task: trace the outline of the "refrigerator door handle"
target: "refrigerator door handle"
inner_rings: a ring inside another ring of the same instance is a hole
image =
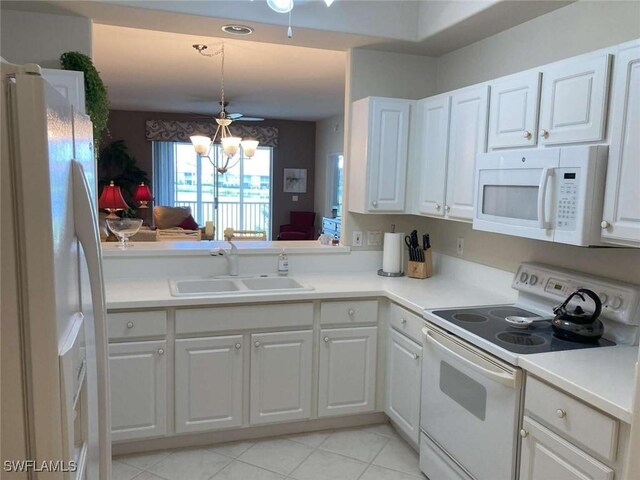
[[[105,299],[101,258],[101,248],[96,215],[82,164],[72,159],[73,192],[75,233],[84,251],[89,275],[93,309],[96,350],[98,401],[98,428],[100,479],[111,479],[110,396],[108,366],[108,343],[106,327],[106,316]]]

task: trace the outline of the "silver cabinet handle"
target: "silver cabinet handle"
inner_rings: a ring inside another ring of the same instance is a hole
[[[413,356],[412,354],[414,360],[417,360],[420,356],[418,354],[414,353],[413,352]]]
[[[130,321],[129,321],[126,326],[128,327],[126,328],[130,328],[129,329],[134,327],[134,323]]]
[[[525,130],[523,134],[523,137],[528,140],[529,138],[530,140],[532,136],[531,132]]]
[[[403,325],[407,323],[407,322],[406,318],[402,318],[401,320],[401,324],[403,324]]]
[[[548,138],[549,136],[549,131],[542,129],[540,133],[540,137],[544,138]]]
[[[556,412],[557,417],[561,419],[566,417],[567,414],[565,410],[561,409],[557,409]]]
[[[438,212],[441,208],[441,205],[437,203],[436,203],[435,207]]]
[[[164,350],[165,349],[159,348],[157,351],[157,352],[159,355],[163,355],[165,353]]]
[[[254,343],[255,347],[258,347],[262,344],[258,341],[257,341]]]
[[[325,341],[323,342],[329,342],[329,337],[325,336],[323,340]]]
[[[526,438],[529,434],[529,432],[523,428],[523,429],[520,430],[520,435],[522,438]]]
[[[236,349],[241,349],[241,345],[240,343],[236,343],[235,346]]]
[[[603,220],[600,225],[602,229],[606,229],[609,228],[610,225],[608,221]]]
[[[450,211],[450,207],[449,205],[445,205],[444,209],[447,213],[448,212]]]
[[[355,310],[351,308],[348,311],[348,315],[351,316],[353,316],[355,314]]]
[[[371,204],[373,207],[377,207],[378,203],[378,202],[374,200],[374,201],[371,202]]]

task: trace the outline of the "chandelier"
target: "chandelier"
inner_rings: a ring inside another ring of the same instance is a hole
[[[224,83],[225,49],[224,42],[219,49],[210,53],[206,52],[209,46],[202,44],[194,44],[193,47],[201,56],[210,57],[221,56],[221,110],[218,116],[215,120],[218,125],[214,134],[211,138],[204,135],[196,135],[189,137],[197,154],[208,159],[219,174],[223,174],[236,165],[240,161],[243,156],[249,158],[253,157],[259,144],[258,140],[244,139],[232,135],[228,127],[234,121],[228,117],[225,108]],[[216,154],[214,159],[210,154],[212,146],[218,142],[221,144],[223,154],[222,162]]]

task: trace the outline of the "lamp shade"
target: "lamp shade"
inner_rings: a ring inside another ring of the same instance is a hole
[[[211,139],[206,136],[197,135],[189,137],[193,145],[195,152],[200,155],[206,155],[211,144]]]
[[[241,138],[237,137],[222,137],[221,140],[222,148],[225,154],[230,157],[234,156],[238,152],[241,140]]]
[[[243,140],[241,143],[243,150],[245,156],[250,158],[254,156],[256,152],[259,142],[256,140]]]
[[[120,187],[114,185],[112,180],[109,185],[106,185],[103,189],[98,201],[98,205],[100,209],[115,210],[120,210],[129,208],[123,197],[121,192]]]
[[[145,185],[143,181],[141,184],[137,186],[133,196],[134,201],[139,202],[148,202],[154,200],[148,185]]]

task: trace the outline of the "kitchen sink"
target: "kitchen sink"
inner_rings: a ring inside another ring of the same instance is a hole
[[[263,275],[253,276],[236,277],[226,276],[223,278],[205,278],[179,279],[169,280],[170,289],[172,296],[214,296],[244,294],[258,294],[279,293],[289,291],[309,291],[314,289],[304,285],[292,278]]]
[[[257,277],[259,278],[244,279],[240,281],[250,290],[278,290],[301,289],[308,290],[308,288],[304,286],[294,279],[286,277]]]
[[[220,279],[192,279],[188,280],[179,280],[170,282],[171,290],[172,295],[177,296],[202,295],[211,294],[239,293],[240,289],[236,281]]]

